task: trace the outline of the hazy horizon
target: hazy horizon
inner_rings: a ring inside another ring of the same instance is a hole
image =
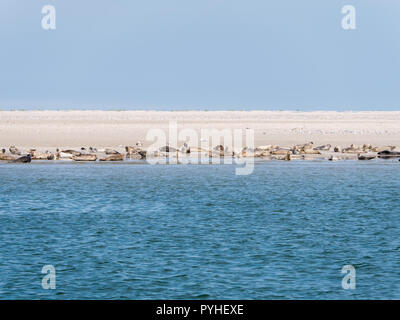
[[[58,107],[6,107],[0,106],[0,112],[3,111],[146,111],[153,112],[151,111],[179,112],[202,111],[206,112],[219,111],[240,111],[244,112],[259,111],[288,112],[386,112],[391,112],[400,111],[400,107],[385,107],[379,108],[375,107],[363,108],[353,108],[349,107],[337,108],[334,107],[309,109],[305,108],[298,108],[294,107],[290,108],[258,108],[234,107],[224,107],[220,106],[212,107],[190,107],[192,108],[163,106],[157,107],[104,107],[100,108],[95,106],[75,107],[62,108]]]

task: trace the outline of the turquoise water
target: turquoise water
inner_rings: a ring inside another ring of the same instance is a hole
[[[251,176],[236,176],[234,165],[187,165],[105,164],[65,164],[37,163],[25,165],[0,164],[0,298],[19,299],[226,299],[267,299],[290,298],[331,299],[400,298],[400,163],[396,161],[280,162],[257,163]],[[56,268],[56,290],[44,290],[41,286],[43,266],[49,264]],[[356,268],[356,290],[342,290],[342,267],[349,264]]]

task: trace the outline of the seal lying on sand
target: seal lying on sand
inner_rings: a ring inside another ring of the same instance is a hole
[[[13,156],[8,154],[0,153],[0,160],[8,161],[12,161],[16,159],[15,156]]]
[[[350,147],[344,148],[342,149],[342,153],[360,153],[361,151],[362,150],[358,147],[355,147],[354,144],[351,144]]]
[[[105,153],[109,155],[110,154],[121,154],[117,151],[112,149],[106,148],[105,151]]]
[[[300,154],[321,154],[320,151],[312,148],[307,148],[309,149],[304,149],[300,151]]]
[[[290,153],[290,149],[280,148],[272,151],[271,150],[271,155],[285,155],[286,157],[287,153]]]
[[[127,158],[133,160],[139,160],[143,159],[143,157],[140,153],[137,153],[133,154],[127,155]],[[140,152],[142,152],[141,150]]]
[[[313,142],[309,142],[311,143],[301,144],[294,145],[291,149],[294,153],[300,152],[305,150],[306,149],[312,149],[313,147]]]
[[[58,152],[56,153],[56,157],[57,161],[59,159],[63,160],[64,159],[72,159],[72,158],[74,155],[70,153]]]
[[[11,154],[17,155],[21,155],[21,152],[14,146],[10,146],[9,150]]]
[[[133,147],[129,146],[126,146],[125,149],[127,153],[126,154],[126,158],[133,159],[141,159],[146,157],[146,151],[142,150],[141,148],[137,146]]]
[[[122,154],[112,154],[114,155],[110,155],[104,158],[100,158],[99,161],[123,161],[124,159],[124,155]]]
[[[181,153],[187,154],[190,154],[191,151],[190,148],[186,142],[181,147],[179,150]]]
[[[371,151],[376,152],[391,151],[392,151],[397,147],[395,146],[384,146],[382,147],[375,147],[371,149]]]
[[[147,156],[147,151],[143,150],[138,152],[140,153],[138,154],[143,158],[141,159],[145,159]]]
[[[74,156],[71,158],[75,161],[95,161],[97,160],[97,156],[96,155],[88,154],[87,154],[85,155]]]
[[[400,152],[385,150],[384,151],[378,152],[378,157],[384,159],[399,157],[400,157]]]
[[[224,150],[224,146],[222,145],[218,145],[214,147],[214,150],[217,151],[223,152]]]
[[[161,147],[159,149],[160,152],[176,152],[177,150],[177,149],[168,145]]]
[[[308,143],[295,145],[293,148],[293,149],[301,151],[302,150],[308,149],[312,149],[313,147],[313,142],[310,142]]]
[[[31,162],[31,156],[32,155],[28,154],[27,155],[20,157],[12,161],[12,162],[17,163],[27,163]]]
[[[371,160],[376,158],[375,156],[371,156],[363,155],[358,154],[357,156],[358,160]]]
[[[75,156],[80,156],[81,154],[81,152],[73,150],[62,150],[61,153],[73,154],[71,155]]]
[[[329,151],[331,149],[331,145],[329,144],[320,146],[314,148],[314,150],[327,151]]]
[[[255,149],[258,150],[269,151],[272,150],[281,148],[277,145],[262,145],[264,146],[259,146]]]

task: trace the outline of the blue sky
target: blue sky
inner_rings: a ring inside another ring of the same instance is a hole
[[[0,5],[0,109],[7,109],[160,109],[164,110],[203,109],[255,110],[264,109],[307,110],[400,110],[400,2],[396,0],[349,0],[345,1],[297,0],[111,0],[45,0],[1,0]],[[341,28],[342,6],[348,4],[355,6],[357,13],[357,30],[346,31]],[[48,3],[56,8],[57,30],[46,31],[41,28],[41,8]]]

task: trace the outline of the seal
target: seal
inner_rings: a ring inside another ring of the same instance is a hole
[[[286,157],[287,153],[290,153],[290,150],[288,149],[282,148],[281,148],[271,151],[271,155],[285,155]]]
[[[314,148],[314,150],[327,151],[329,151],[331,149],[331,145],[329,144],[320,146]]]
[[[85,155],[74,156],[71,158],[75,161],[95,161],[97,160],[97,156],[96,155],[88,154],[87,154]]]
[[[107,155],[114,154],[120,154],[119,152],[113,149],[106,148],[105,151],[105,152]]]
[[[371,151],[376,152],[391,151],[392,151],[397,147],[395,146],[383,146],[381,147],[375,147],[371,149]]]
[[[160,152],[176,152],[177,150],[177,149],[168,145],[161,147],[159,149]]]
[[[65,154],[66,153],[72,154],[74,156],[80,156],[81,154],[81,152],[73,150],[63,150],[60,152]]]
[[[217,151],[223,152],[224,150],[224,146],[222,145],[218,145],[214,147],[214,150]]]
[[[122,154],[114,154],[103,158],[100,158],[99,161],[123,161],[124,159],[124,155]]]
[[[400,157],[400,152],[385,150],[377,153],[379,158],[386,159]]]
[[[370,160],[375,159],[375,156],[371,156],[363,155],[358,154],[357,156],[358,160]]]
[[[20,157],[12,161],[14,163],[30,163],[31,161],[31,156],[32,155],[28,154],[27,155]]]
[[[21,155],[21,152],[14,146],[10,146],[9,150],[11,154],[16,155]]]
[[[362,150],[358,147],[355,147],[354,144],[351,144],[350,147],[344,148],[342,149],[342,153],[358,153]]]
[[[8,154],[0,153],[0,160],[7,161],[12,161],[16,159],[16,157]]]
[[[320,151],[312,148],[307,148],[309,149],[304,149],[300,151],[300,154],[321,154]]]

